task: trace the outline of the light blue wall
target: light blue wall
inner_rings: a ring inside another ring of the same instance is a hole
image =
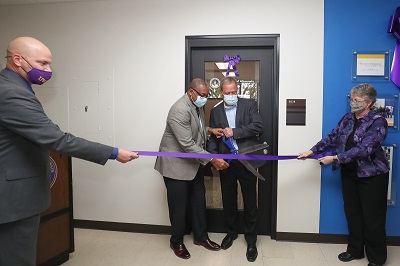
[[[400,4],[400,0],[387,0],[383,1],[377,0],[325,0],[324,5],[324,61],[323,136],[327,135],[336,125],[339,120],[348,109],[347,95],[352,87],[360,83],[351,79],[351,74],[353,51],[374,52],[390,51],[390,58],[392,58],[395,44],[395,38],[387,32],[389,17],[394,14],[395,10]],[[339,172],[333,173],[330,166],[324,166],[322,170],[320,233],[331,234],[347,234],[347,227],[343,207],[340,176]],[[396,187],[397,200],[396,206],[388,206],[387,223],[386,227],[388,236],[400,236],[400,183]],[[376,79],[371,79],[367,81],[377,89],[378,95],[386,95],[399,94],[400,90],[390,81],[380,81]],[[394,185],[399,178],[399,171],[400,163],[399,152],[400,146],[394,152],[393,173]],[[385,144],[400,143],[400,132],[391,128]]]

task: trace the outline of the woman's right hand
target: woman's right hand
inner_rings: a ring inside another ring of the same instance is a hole
[[[303,160],[313,155],[313,153],[310,149],[309,151],[299,153],[297,159],[303,159]]]

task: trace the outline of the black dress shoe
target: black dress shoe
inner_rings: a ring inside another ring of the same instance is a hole
[[[232,246],[234,240],[237,239],[238,236],[237,235],[231,236],[230,235],[226,235],[221,244],[221,248],[225,250]]]
[[[221,249],[220,245],[212,241],[208,238],[204,241],[200,241],[196,240],[195,239],[193,243],[196,245],[200,245],[206,248],[207,249],[214,251],[217,251]]]
[[[184,244],[180,244],[174,245],[171,243],[170,242],[170,246],[173,251],[174,251],[175,255],[179,257],[180,258],[184,259],[188,259],[190,258],[190,254],[186,248]]]
[[[255,244],[249,244],[247,248],[246,256],[248,261],[250,262],[254,262],[256,259],[258,255],[258,253],[257,248]]]
[[[360,259],[364,258],[364,256],[358,257],[354,256],[348,252],[343,252],[338,255],[338,258],[340,261],[347,262],[351,261],[355,259]]]
[[[382,265],[370,262],[368,265],[369,266],[380,266]]]

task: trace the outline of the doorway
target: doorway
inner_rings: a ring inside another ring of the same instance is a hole
[[[238,82],[238,89],[239,97],[253,98],[257,102],[265,130],[259,139],[269,143],[268,154],[277,155],[279,98],[278,91],[279,35],[225,35],[221,36],[186,36],[186,59],[185,88],[188,88],[190,81],[194,78],[203,78],[209,86],[211,95],[205,107],[205,122],[208,127],[210,110],[222,100],[219,89],[219,82],[226,75],[235,77]],[[269,161],[258,170],[267,180],[258,182],[258,234],[269,235],[275,240],[276,233],[277,165],[277,161]],[[225,232],[225,228],[218,171],[208,166],[205,177],[207,210],[208,230],[212,232]],[[238,194],[238,202],[239,210],[243,209],[242,197]],[[243,233],[243,211],[240,212],[241,233]],[[240,185],[238,191],[240,194]]]

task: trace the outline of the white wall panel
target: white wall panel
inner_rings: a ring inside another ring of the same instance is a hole
[[[69,106],[69,118],[70,132],[76,135],[112,146],[115,146],[114,135],[114,103],[113,68],[73,68],[70,73]]]

